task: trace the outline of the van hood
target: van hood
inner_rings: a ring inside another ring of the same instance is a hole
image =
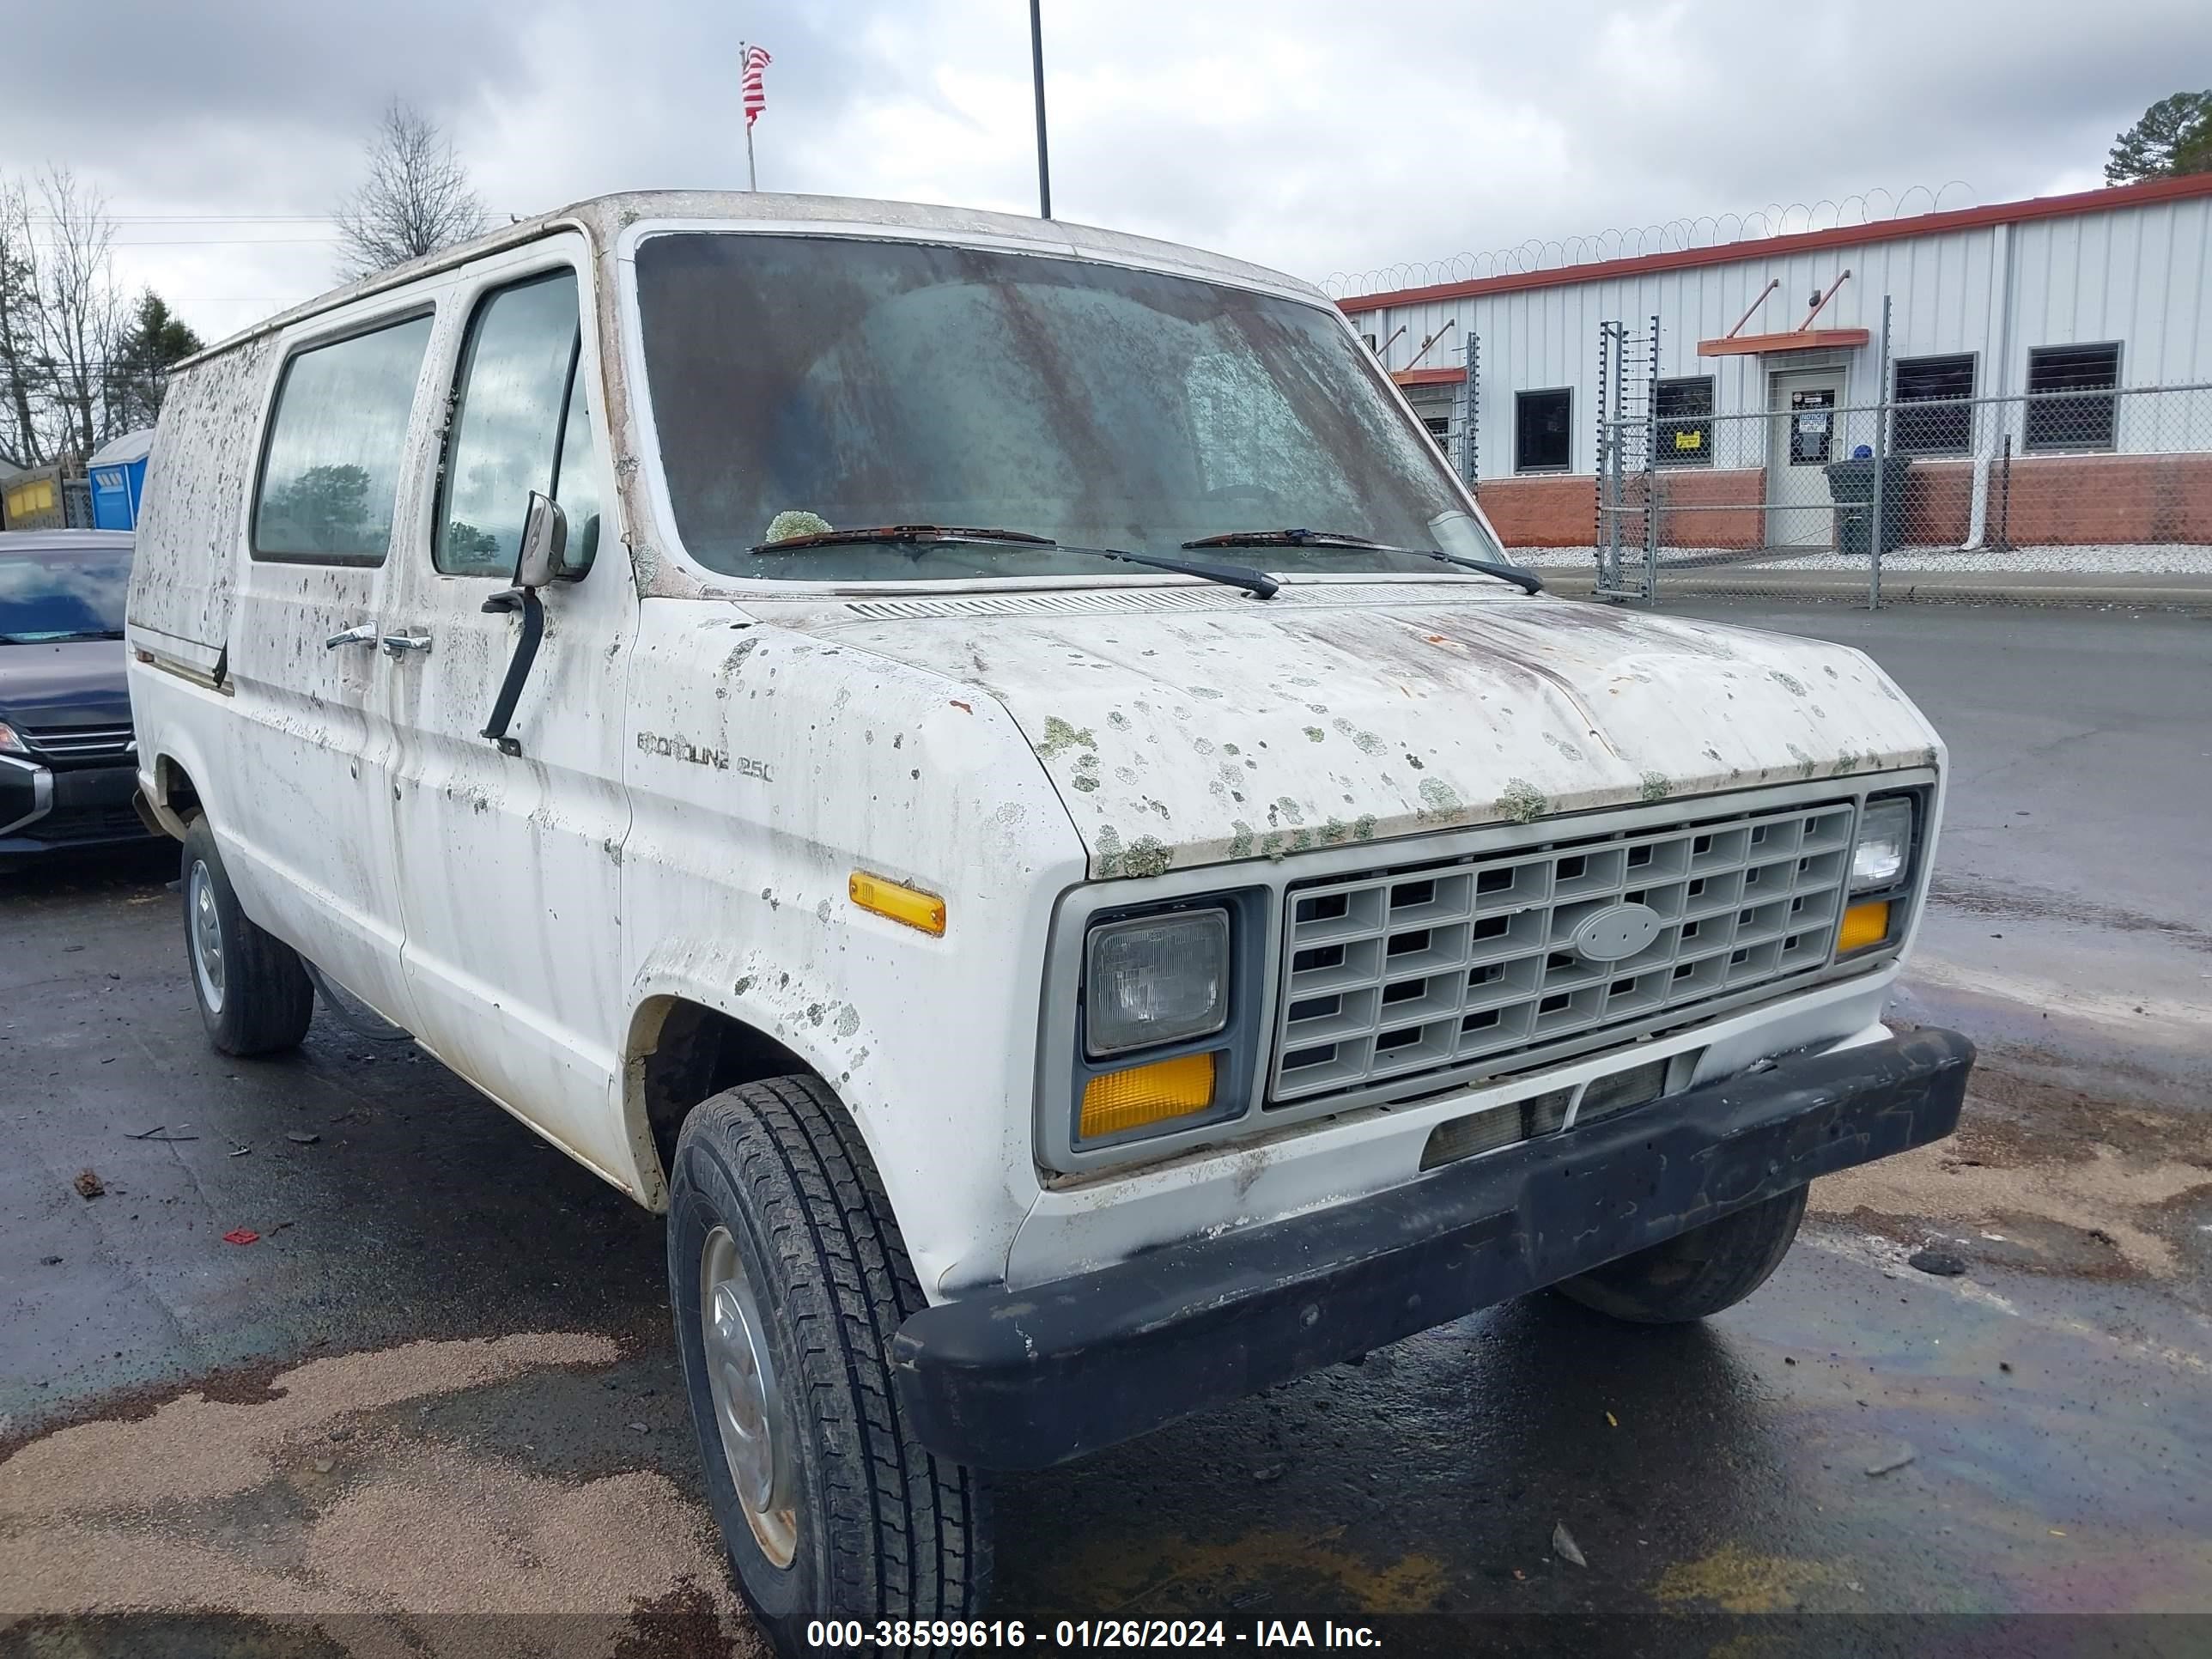
[[[1154,875],[1164,870],[1500,822],[1526,823],[1598,808],[1939,763],[1941,740],[1887,676],[1859,651],[1826,641],[1651,616],[1584,602],[1495,592],[1486,583],[1287,583],[1272,602],[1183,587],[847,604],[833,622],[814,605],[802,630],[973,684],[1009,710],[1064,799],[1097,878]]]

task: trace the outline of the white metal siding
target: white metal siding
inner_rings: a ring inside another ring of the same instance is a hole
[[[1512,474],[1516,392],[1571,387],[1574,471],[1594,466],[1598,325],[1620,319],[1638,332],[1658,314],[1662,376],[1712,375],[1719,414],[1763,408],[1765,375],[1789,358],[1698,357],[1697,343],[1730,330],[1773,276],[1782,281],[1742,331],[1749,335],[1794,329],[1805,316],[1812,292],[1852,273],[1814,326],[1870,329],[1875,343],[1849,354],[1848,403],[1872,402],[1883,295],[1893,299],[1891,358],[1973,352],[1978,396],[2023,392],[2029,352],[2039,346],[2120,341],[2123,385],[2179,385],[2212,380],[2212,198],[2198,198],[1762,258],[1754,246],[1730,263],[1359,312],[1352,301],[1357,328],[1382,340],[1405,325],[1384,365],[1403,368],[1424,337],[1455,318],[1458,327],[1422,362],[1424,368],[1462,364],[1466,331],[1480,336],[1479,474],[1491,479]],[[2159,448],[2156,433],[2134,430],[2124,414],[2121,447]]]

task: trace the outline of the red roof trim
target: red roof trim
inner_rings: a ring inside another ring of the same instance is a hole
[[[1733,243],[1342,298],[1336,303],[1349,314],[1363,314],[1389,307],[1594,282],[1644,274],[1775,258],[1800,252],[1863,245],[1985,227],[2121,210],[2212,193],[2212,173],[2199,173],[2068,194]]]
[[[1427,368],[1391,371],[1391,378],[1401,387],[1463,382],[1465,376],[1464,367]]]

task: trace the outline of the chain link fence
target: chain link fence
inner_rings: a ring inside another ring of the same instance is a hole
[[[2212,606],[2212,384],[2124,387],[2104,384],[2002,397],[1904,396],[1867,407],[1844,404],[1841,369],[1774,373],[1768,410],[1723,414],[1651,386],[1631,389],[1600,423],[1593,547],[1521,549],[1560,592],[1634,600],[1717,598],[1877,604],[1903,599],[2043,603],[2082,599],[2167,604],[2197,592]],[[1899,375],[1900,388],[1942,384]]]

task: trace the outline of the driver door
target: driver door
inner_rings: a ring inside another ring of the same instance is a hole
[[[618,869],[629,815],[622,779],[623,688],[638,608],[619,535],[601,514],[612,495],[600,406],[589,260],[581,238],[562,235],[475,268],[446,308],[461,325],[449,340],[450,393],[430,514],[396,562],[389,653],[397,755],[392,807],[405,927],[404,967],[422,1041],[447,1064],[587,1164],[611,1176],[628,1161],[615,1110],[627,1002],[620,980]],[[481,735],[515,653],[520,613],[483,607],[509,586],[532,491],[551,495],[568,516],[568,566],[580,575],[544,591],[545,631],[510,726],[514,753]]]

